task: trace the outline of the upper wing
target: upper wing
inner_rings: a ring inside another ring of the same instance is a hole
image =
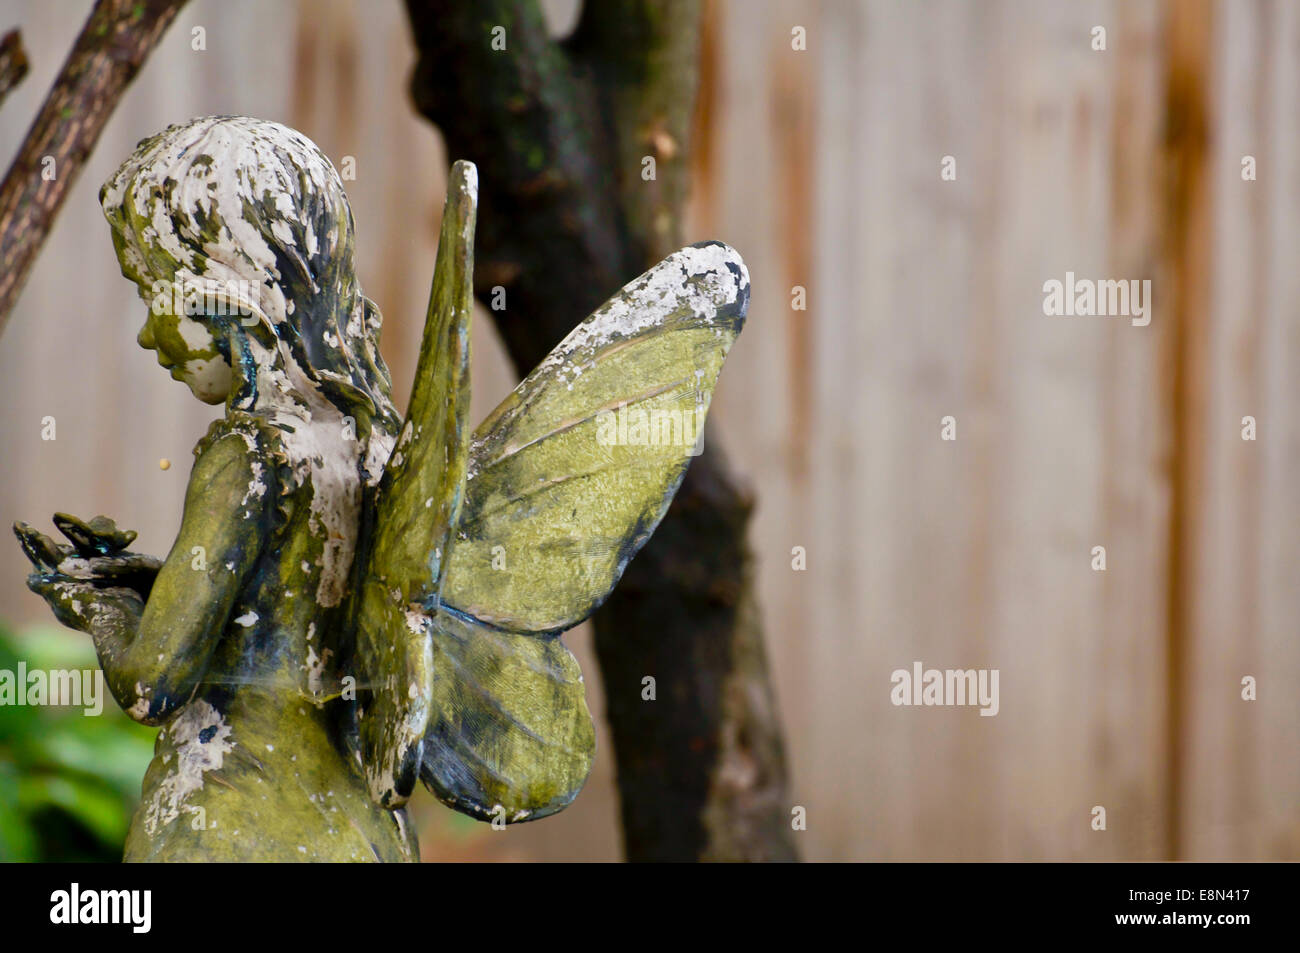
[[[363,759],[372,799],[388,808],[402,805],[413,790],[421,759],[422,741],[430,716],[434,657],[425,608],[436,604],[448,541],[462,503],[467,459],[473,244],[477,196],[477,175],[473,164],[458,161],[451,168],[432,291],[415,381],[405,423],[388,461],[376,495],[372,525],[366,528],[355,622],[357,658],[367,695],[359,726]]]
[[[681,249],[630,283],[566,337],[476,431],[471,445],[467,487],[444,570],[440,597],[445,606],[509,632],[554,633],[580,622],[603,601],[663,516],[697,447],[712,391],[727,352],[742,326],[749,298],[748,274],[739,255],[723,243],[707,242]]]

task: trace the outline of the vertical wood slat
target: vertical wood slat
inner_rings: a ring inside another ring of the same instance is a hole
[[[1207,433],[1206,384],[1209,312],[1210,195],[1207,171],[1209,144],[1208,68],[1212,10],[1208,0],[1192,3],[1167,2],[1166,121],[1167,178],[1164,241],[1170,291],[1165,311],[1169,325],[1168,393],[1174,444],[1171,454],[1172,501],[1170,511],[1167,601],[1165,751],[1166,773],[1164,815],[1166,857],[1182,859],[1184,830],[1184,764],[1194,739],[1186,734],[1189,634],[1201,596],[1197,576],[1201,553],[1197,545],[1205,488],[1203,461],[1211,439]]]
[[[1300,337],[1296,319],[1300,282],[1294,262],[1300,249],[1300,149],[1294,118],[1300,95],[1300,13],[1291,3],[1261,3],[1216,6],[1218,17],[1211,41],[1217,79],[1213,93],[1215,125],[1208,185],[1215,220],[1212,236],[1213,283],[1202,379],[1204,418],[1201,492],[1196,496],[1193,587],[1198,594],[1189,626],[1184,680],[1187,718],[1180,778],[1183,795],[1181,839],[1185,858],[1293,860],[1300,856],[1300,609],[1300,490],[1294,476],[1300,463],[1300,378],[1296,366]],[[1243,701],[1241,679],[1248,674],[1258,680],[1258,701]],[[1257,159],[1257,181],[1243,181],[1241,162],[1247,154]],[[1241,439],[1243,416],[1257,419],[1257,441]]]
[[[791,18],[775,4],[749,8],[724,30],[731,98],[722,100],[720,169],[746,165],[747,177],[726,184],[718,235],[737,234],[756,277],[750,324],[719,395],[721,417],[758,489],[757,545],[764,560],[762,589],[795,626],[774,631],[780,695],[791,714],[796,799],[810,807],[809,856],[855,857],[1158,856],[1159,788],[1163,590],[1130,583],[1161,572],[1148,540],[1164,537],[1161,458],[1142,449],[1159,438],[1162,420],[1148,412],[1158,350],[1142,331],[1093,318],[1055,324],[1041,315],[1041,282],[1054,275],[1144,274],[1140,251],[1117,264],[1107,256],[1115,230],[1139,227],[1111,213],[1110,165],[1126,147],[1111,140],[1113,75],[1104,56],[1088,50],[1088,29],[1111,10],[1005,6],[964,17],[960,7],[843,3],[822,5],[808,55],[819,59],[815,278],[809,286],[816,328],[812,526],[786,523],[798,492],[780,466],[797,440],[779,367],[788,356],[772,329],[788,320],[788,287],[772,287],[782,235],[771,228],[780,172],[752,144],[787,134],[762,107],[759,51],[788,40]],[[888,703],[889,672],[918,658],[935,665],[1001,667],[1008,700],[1020,710],[962,723],[962,713],[892,708]],[[1135,96],[1146,106],[1158,94],[1156,53],[1149,41],[1158,8],[1148,3],[1132,17]],[[1088,550],[1096,542],[1141,561],[1101,580],[1088,570]],[[804,531],[812,540],[807,576],[789,571],[790,538]],[[1119,830],[1090,837],[1087,811],[1106,804]],[[961,436],[953,447],[938,442],[939,417],[957,415]],[[939,183],[939,157],[958,155],[959,182]],[[1102,467],[1102,447],[1123,455],[1118,468]],[[1112,360],[1137,373],[1113,383]]]

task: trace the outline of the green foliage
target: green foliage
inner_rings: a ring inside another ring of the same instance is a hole
[[[130,721],[103,688],[103,710],[96,716],[86,716],[82,708],[0,705],[0,861],[93,861],[114,862],[120,860],[130,818],[139,797],[139,780],[151,760],[155,730]],[[0,625],[0,670],[16,672],[21,659],[29,670],[99,669],[89,638],[52,626],[33,627],[19,637]]]

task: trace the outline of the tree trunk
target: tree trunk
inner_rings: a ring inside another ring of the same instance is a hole
[[[586,4],[575,34],[562,44],[551,39],[536,3],[528,0],[407,0],[419,58],[411,89],[417,107],[445,136],[449,158],[475,161],[481,180],[475,292],[487,302],[496,286],[506,289],[506,309],[491,311],[517,370],[527,373],[581,320],[629,280],[683,244],[682,211],[688,187],[686,154],[698,79],[699,0],[603,0]],[[746,533],[753,501],[738,486],[717,448],[706,436],[707,452],[694,460],[666,517],[593,622],[615,748],[626,853],[630,860],[794,860],[781,733],[767,668]],[[642,701],[642,678],[656,679],[657,701]],[[642,175],[654,158],[654,178]]]

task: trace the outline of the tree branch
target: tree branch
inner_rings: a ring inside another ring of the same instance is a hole
[[[526,373],[578,322],[630,279],[681,245],[691,113],[697,81],[699,0],[604,0],[587,4],[576,32],[564,45],[550,40],[537,4],[528,0],[406,0],[419,57],[411,88],[417,109],[443,131],[450,157],[470,159],[479,166],[482,199],[477,240],[476,292],[489,301],[495,284],[506,290],[507,309],[491,311],[517,369]],[[593,621],[617,758],[626,853],[631,860],[793,860],[780,729],[767,671],[745,537],[751,506],[712,444],[693,464],[665,519]],[[655,675],[660,695],[654,703],[641,701],[641,679]],[[645,156],[655,158],[655,179],[642,178]],[[492,49],[495,27],[504,27],[505,50]]]
[[[28,72],[28,61],[22,44],[20,32],[15,29],[5,34],[0,41],[0,105],[4,102],[10,91],[20,83]]]
[[[618,202],[624,217],[625,268],[633,275],[682,246],[682,213],[689,186],[686,158],[692,109],[698,83],[700,1],[696,0],[609,0],[584,4],[581,20],[566,46],[573,61],[587,68],[616,154],[609,157],[618,173]],[[655,177],[647,180],[642,173],[646,157],[655,159]]]
[[[0,187],[0,332],[64,200],[120,98],[185,0],[98,0]]]
[[[607,166],[598,131],[587,124],[592,112],[582,108],[585,91],[560,47],[550,40],[537,4],[523,0],[486,0],[474,3],[411,0],[407,7],[420,56],[410,85],[417,110],[443,131],[451,154],[477,164],[481,183],[475,271],[476,292],[486,299],[495,285],[507,289],[506,309],[492,312],[517,367],[532,369],[574,324],[574,315],[585,316],[623,283],[620,230],[612,182],[599,171]],[[504,28],[505,50],[493,50],[493,29]]]

